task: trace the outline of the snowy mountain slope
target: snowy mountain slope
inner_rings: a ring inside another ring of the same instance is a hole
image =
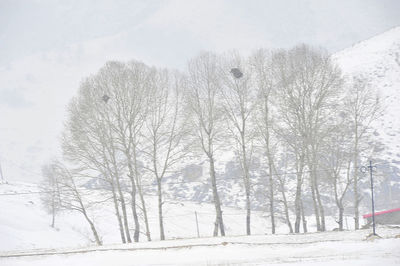
[[[378,149],[379,150],[371,159],[377,162],[382,161],[383,165],[378,166],[377,176],[382,179],[387,179],[389,186],[383,189],[381,197],[378,197],[378,203],[382,208],[386,207],[395,207],[400,203],[400,198],[397,196],[400,192],[400,108],[400,27],[396,27],[379,35],[358,43],[348,48],[337,53],[332,56],[347,76],[360,74],[367,78],[370,86],[376,88],[382,99],[383,104],[385,108],[383,116],[374,123],[374,135],[382,145]],[[394,197],[398,199],[393,203],[395,206],[388,206]]]
[[[360,74],[368,78],[368,81],[371,86],[377,89],[383,99],[383,103],[386,107],[384,116],[374,125],[380,134],[379,138],[385,145],[386,151],[383,158],[392,162],[400,162],[400,132],[400,99],[400,27],[396,27],[382,34],[354,45],[333,55],[333,57],[342,69],[345,75]]]

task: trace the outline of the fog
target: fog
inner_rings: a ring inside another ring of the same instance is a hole
[[[400,24],[399,7],[399,1],[170,1],[21,1],[1,0],[0,6],[0,161],[5,177],[10,180],[38,180],[40,176],[40,165],[47,159],[59,153],[58,141],[65,117],[65,108],[71,97],[75,95],[80,82],[83,78],[95,72],[108,60],[124,60],[134,59],[142,61],[149,65],[165,66],[182,69],[189,58],[204,50],[220,52],[236,49],[244,53],[259,47],[274,48],[278,47],[287,48],[302,42],[323,47],[332,53]]]

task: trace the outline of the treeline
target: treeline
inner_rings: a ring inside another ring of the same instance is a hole
[[[355,229],[359,229],[359,212],[360,196],[358,168],[361,154],[367,152],[371,134],[370,125],[380,115],[381,107],[377,93],[370,88],[363,76],[344,77],[339,68],[325,51],[301,45],[289,50],[257,50],[247,58],[235,52],[221,55],[202,53],[189,61],[184,72],[151,67],[137,61],[123,62],[108,62],[96,74],[86,78],[81,84],[77,96],[71,100],[62,140],[63,158],[44,166],[45,189],[52,191],[44,198],[54,218],[58,209],[71,209],[81,212],[89,224],[98,245],[102,242],[87,211],[93,199],[83,194],[79,188],[90,179],[97,179],[109,184],[109,194],[103,196],[114,204],[116,222],[122,243],[139,241],[139,233],[144,229],[147,240],[151,240],[145,197],[142,182],[150,177],[155,184],[158,198],[159,238],[165,240],[163,213],[164,178],[184,167],[187,161],[196,162],[206,158],[209,164],[209,178],[216,218],[213,235],[226,235],[220,196],[221,191],[215,166],[221,147],[233,149],[240,166],[245,197],[246,221],[246,234],[251,235],[252,188],[254,180],[251,171],[255,156],[265,158],[267,173],[264,177],[273,234],[276,226],[277,204],[281,206],[290,232],[307,231],[303,202],[305,190],[311,192],[313,210],[318,231],[326,231],[324,202],[321,198],[321,187],[329,188],[337,205],[339,230],[343,230],[343,219],[346,195],[351,191],[354,196],[351,206],[354,210]],[[281,172],[291,172],[296,176],[292,182]],[[140,228],[139,211],[144,216],[144,228]],[[133,223],[133,235],[129,228]]]

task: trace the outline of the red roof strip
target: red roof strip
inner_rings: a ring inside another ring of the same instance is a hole
[[[376,212],[375,211],[375,216],[381,215],[383,214],[395,212],[400,211],[400,208],[397,208],[393,209],[384,211]],[[371,214],[367,214],[363,215],[363,218],[367,218],[372,217],[372,212]]]

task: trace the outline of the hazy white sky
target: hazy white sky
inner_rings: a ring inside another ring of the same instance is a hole
[[[115,59],[120,60],[138,59],[148,64],[183,68],[187,59],[202,50],[224,51],[234,49],[246,52],[259,47],[289,47],[302,42],[324,47],[332,53],[400,24],[400,1],[392,0],[296,0],[279,1],[259,0],[192,0],[153,1],[55,0],[0,0],[0,160],[4,173],[9,180],[37,180],[41,164],[58,152],[58,138],[65,116],[65,106],[76,91],[82,78],[97,71],[107,60]]]

